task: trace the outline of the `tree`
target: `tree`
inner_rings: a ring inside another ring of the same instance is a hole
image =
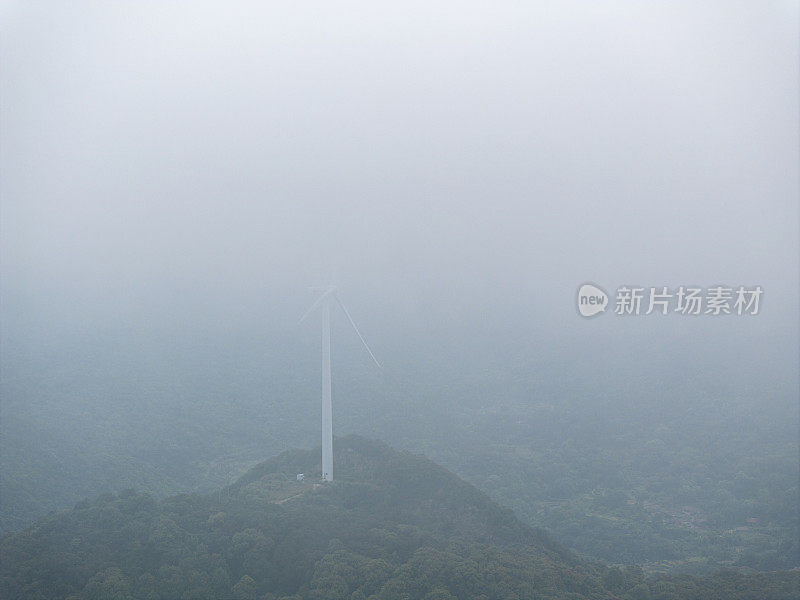
[[[84,589],[83,595],[86,600],[133,600],[130,581],[126,578],[118,567],[110,567],[105,570],[95,575],[87,584]]]
[[[245,574],[234,586],[232,590],[234,600],[257,600],[257,589],[255,581],[250,576]]]

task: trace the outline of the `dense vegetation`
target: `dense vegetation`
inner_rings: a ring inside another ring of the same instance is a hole
[[[396,453],[383,444],[355,437],[336,440],[337,479],[334,484],[314,484],[319,471],[317,451],[290,451],[257,466],[231,486],[211,495],[181,495],[158,502],[148,495],[129,491],[79,503],[74,509],[49,515],[21,533],[4,536],[0,545],[0,596],[9,599],[143,599],[278,598],[336,599],[569,598],[680,599],[793,598],[800,583],[800,572],[746,576],[729,572],[706,578],[677,577],[649,579],[637,568],[618,569],[587,563],[550,540],[546,534],[525,525],[478,490],[423,457],[407,453]],[[308,473],[308,481],[297,482],[295,473]]]
[[[399,344],[391,363],[397,371],[417,373],[414,379],[380,375],[360,361],[356,338],[353,348],[342,347],[336,390],[336,431],[364,431],[399,448],[419,450],[513,510],[526,523],[547,528],[555,538],[589,558],[615,564],[640,565],[647,571],[712,572],[720,568],[787,569],[798,565],[797,403],[777,384],[755,390],[742,385],[739,392],[677,375],[654,389],[650,379],[623,377],[624,389],[614,385],[618,375],[584,374],[582,379],[558,381],[542,374],[569,370],[556,360],[532,372],[524,362],[498,364],[485,356],[452,356],[450,361],[423,354],[424,366],[403,363],[413,352]],[[5,355],[0,426],[0,530],[17,532],[40,515],[101,493],[132,487],[159,498],[185,491],[207,492],[230,483],[260,459],[296,445],[311,445],[318,439],[318,408],[315,347],[298,348],[294,330],[267,342],[250,338],[181,340],[193,353],[189,358],[161,338],[124,350],[125,331],[90,356],[74,355],[58,345],[38,348],[36,357]],[[708,380],[734,380],[730,372],[708,374]],[[152,364],[132,368],[143,353],[151,356]]]
[[[636,424],[596,411],[549,415],[547,405],[533,410],[510,406],[488,410],[476,407],[466,419],[495,423],[493,431],[477,434],[469,443],[478,445],[483,455],[480,460],[471,459],[464,445],[456,443],[450,453],[420,442],[425,451],[439,462],[445,453],[450,459],[444,462],[458,472],[470,472],[470,480],[502,504],[513,508],[524,521],[542,526],[582,554],[605,562],[643,565],[650,571],[709,572],[719,568],[746,567],[761,570],[787,569],[800,565],[798,549],[798,498],[796,421],[767,424],[772,417],[720,403],[714,406],[686,399],[660,411],[640,408]]]

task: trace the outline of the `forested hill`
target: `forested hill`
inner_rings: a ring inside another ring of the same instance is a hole
[[[326,509],[336,508],[338,520],[347,515],[356,517],[360,526],[411,525],[433,535],[504,546],[513,543],[541,547],[563,562],[573,563],[577,561],[574,555],[558,545],[541,529],[534,529],[519,521],[511,510],[501,507],[472,485],[421,455],[395,451],[384,443],[352,435],[335,441],[335,485],[316,486],[312,483],[297,484],[295,474],[307,474],[310,483],[320,479],[320,450],[296,450],[284,453],[257,465],[220,494],[238,497],[266,497],[278,501],[310,487],[325,504]],[[319,503],[298,502],[293,499],[292,507],[304,512],[314,509]],[[286,482],[287,473],[294,482]]]
[[[0,597],[7,599],[176,599],[247,598],[357,599],[580,598],[793,598],[800,587],[800,573],[780,573],[745,576],[729,573],[709,578],[644,579],[641,570],[608,568],[580,560],[540,532],[525,525],[478,490],[423,457],[394,451],[380,443],[353,436],[335,440],[336,482],[319,485],[319,451],[290,451],[256,466],[232,486],[210,495],[179,495],[160,502],[132,490],[79,503],[74,509],[49,515],[21,533],[3,536],[0,546]]]

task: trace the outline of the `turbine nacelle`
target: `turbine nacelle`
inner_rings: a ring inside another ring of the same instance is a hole
[[[337,289],[334,285],[322,288],[318,287],[310,287],[310,291],[316,292],[321,294],[317,299],[302,316],[298,322],[301,323],[318,307],[332,296],[336,294]]]
[[[311,287],[310,290],[321,294],[317,299],[301,317],[299,323],[304,322],[311,313],[325,302],[331,303],[334,300],[342,310],[373,361],[380,370],[382,367],[359,330],[349,312],[338,296],[338,288],[332,285],[325,287]]]

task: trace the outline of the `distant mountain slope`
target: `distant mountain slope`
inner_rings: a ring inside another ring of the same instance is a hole
[[[638,569],[619,570],[586,563],[550,540],[544,532],[532,529],[470,485],[421,456],[396,452],[381,443],[354,436],[335,440],[336,482],[318,485],[319,451],[292,450],[258,465],[229,487],[209,496],[181,495],[159,502],[131,491],[79,503],[74,509],[51,514],[20,534],[5,536],[0,543],[0,597],[7,599],[255,599],[300,598],[312,600],[335,599],[569,598],[578,599],[648,598],[655,591],[660,598],[709,597],[716,584],[707,579],[645,580]],[[800,574],[763,575],[757,583],[761,598],[791,599]],[[730,592],[725,598],[745,598],[752,579],[731,574],[724,588]],[[305,482],[296,480],[298,472],[307,475]]]

